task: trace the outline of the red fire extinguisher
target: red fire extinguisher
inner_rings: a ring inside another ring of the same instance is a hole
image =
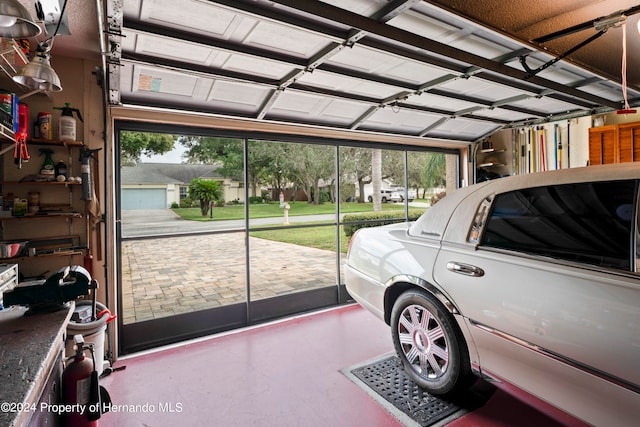
[[[100,391],[93,353],[93,345],[84,346],[83,336],[79,334],[74,336],[76,347],[76,354],[68,359],[69,363],[62,374],[62,401],[65,406],[65,411],[63,419],[63,425],[69,427],[97,426],[102,411],[100,399]],[[91,359],[86,358],[84,354],[87,350],[91,351]]]

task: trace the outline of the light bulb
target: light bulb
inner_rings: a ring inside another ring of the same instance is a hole
[[[0,27],[9,27],[13,26],[17,22],[17,18],[13,16],[5,15],[0,15]]]

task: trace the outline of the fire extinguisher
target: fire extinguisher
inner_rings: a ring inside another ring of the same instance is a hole
[[[64,413],[63,425],[69,427],[98,426],[98,420],[102,413],[98,375],[95,369],[95,360],[92,344],[85,346],[83,336],[79,334],[74,336],[76,351],[75,355],[66,360],[71,361],[64,370],[62,376],[62,403],[68,405],[69,411]],[[84,352],[88,350],[91,352],[91,360],[85,357]]]

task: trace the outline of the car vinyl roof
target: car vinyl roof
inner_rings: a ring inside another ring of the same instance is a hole
[[[633,163],[602,165],[533,173],[502,178],[470,186],[457,189],[443,198],[414,223],[410,229],[410,234],[423,237],[440,239],[455,243],[465,244],[473,217],[479,205],[483,199],[489,196],[519,189],[553,185],[576,183],[634,179],[640,179],[640,166]]]

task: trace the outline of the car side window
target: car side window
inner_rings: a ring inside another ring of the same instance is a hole
[[[636,189],[635,181],[619,181],[570,184],[523,189],[496,195],[480,245],[546,256],[561,259],[632,271],[632,248],[634,244],[634,205]]]

